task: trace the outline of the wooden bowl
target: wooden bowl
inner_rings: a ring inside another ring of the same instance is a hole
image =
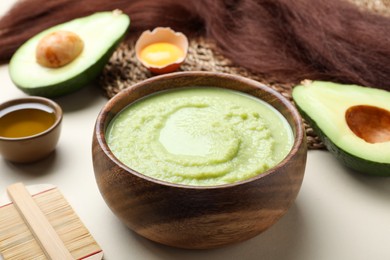
[[[30,96],[32,97],[19,98],[7,101],[7,102],[0,104],[0,118],[4,119],[5,116],[10,112],[21,109],[19,112],[26,114],[30,121],[38,120],[31,111],[26,110],[32,103],[32,107],[40,107],[40,110],[47,111],[53,116],[52,122],[45,128],[40,131],[30,135],[16,137],[4,136],[0,134],[0,154],[7,160],[18,163],[29,163],[37,161],[46,157],[55,150],[57,144],[60,136],[63,113],[61,107],[55,102],[47,98]],[[11,121],[0,121],[1,125]],[[41,124],[42,122],[37,121],[36,124]],[[15,124],[14,120],[11,124]]]
[[[97,119],[93,137],[93,163],[96,180],[101,193],[107,204],[120,220],[138,234],[151,240],[174,247],[193,249],[202,249],[218,247],[246,240],[255,236],[267,229],[285,214],[294,201],[300,189],[304,174],[307,152],[304,129],[297,111],[289,101],[272,89],[255,81],[241,77],[226,74],[206,72],[179,72],[155,77],[139,83],[119,93],[104,106]],[[250,179],[227,185],[200,187],[174,184],[150,178],[127,167],[116,158],[108,147],[105,137],[106,128],[115,115],[132,102],[158,91],[185,87],[187,86],[211,86],[241,91],[263,100],[277,109],[287,120],[293,130],[294,142],[292,149],[285,159],[276,166],[262,174]]]

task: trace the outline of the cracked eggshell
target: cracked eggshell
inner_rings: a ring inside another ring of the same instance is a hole
[[[176,32],[168,27],[157,27],[152,31],[148,30],[143,32],[140,36],[135,45],[136,57],[140,62],[144,66],[154,74],[160,74],[169,73],[177,70],[184,61],[187,55],[188,49],[188,39],[184,34],[180,32]],[[167,65],[161,66],[152,65],[142,60],[140,56],[141,50],[150,45],[154,43],[158,43],[160,42],[171,43],[178,47],[183,51],[184,55],[180,58],[174,62]]]

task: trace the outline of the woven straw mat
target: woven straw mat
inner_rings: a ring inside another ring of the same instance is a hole
[[[180,71],[205,71],[220,72],[238,75],[256,80],[265,84],[283,95],[292,102],[291,91],[292,84],[277,84],[266,80],[260,75],[254,74],[243,68],[235,65],[229,60],[218,53],[217,48],[210,42],[208,42],[202,38],[190,39],[188,54],[185,61],[180,68]],[[105,67],[101,76],[99,82],[105,94],[109,99],[122,90],[131,86],[136,83],[153,76],[150,72],[138,62],[135,56],[134,43],[127,42],[120,45],[114,53]],[[390,0],[351,0],[359,6],[384,15],[390,15]],[[309,124],[303,122],[305,127],[308,147],[310,149],[325,149],[324,145],[312,129]]]

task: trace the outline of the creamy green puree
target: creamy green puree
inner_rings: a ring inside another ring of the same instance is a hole
[[[111,122],[107,130],[107,143],[116,157],[131,169],[154,178],[174,183],[199,186],[217,185],[231,183],[246,179],[262,173],[284,159],[291,149],[293,142],[292,131],[285,118],[271,106],[248,95],[239,92],[218,88],[202,87],[200,88],[186,88],[162,92],[149,96],[130,105],[118,114]]]

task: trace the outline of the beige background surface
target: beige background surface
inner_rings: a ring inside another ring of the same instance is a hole
[[[213,250],[197,251],[176,249],[156,244],[137,235],[122,225],[105,204],[97,188],[92,167],[91,152],[92,133],[96,117],[100,110],[107,100],[102,96],[99,87],[91,85],[76,93],[55,100],[61,105],[64,111],[63,130],[56,152],[48,158],[36,163],[27,165],[11,164],[0,157],[0,193],[3,193],[8,185],[21,181],[28,185],[42,183],[50,183],[58,186],[105,252],[105,260],[136,259],[258,259],[323,260],[352,259],[356,260],[377,259],[390,259],[390,178],[368,177],[343,168],[327,151],[310,151],[303,186],[294,205],[280,221],[265,232],[254,238],[243,243]],[[15,87],[8,76],[7,66],[3,64],[0,68],[0,102],[26,95]],[[0,16],[11,5],[13,0],[0,1]]]

